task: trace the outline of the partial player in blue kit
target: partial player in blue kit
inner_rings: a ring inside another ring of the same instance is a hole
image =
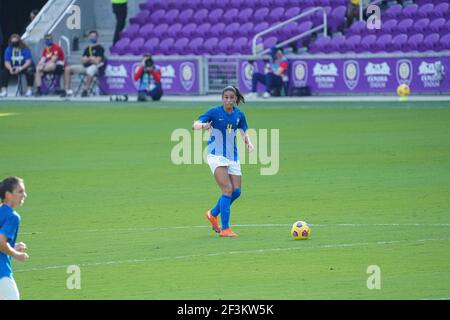
[[[26,252],[27,246],[23,242],[16,243],[20,221],[20,216],[15,210],[16,207],[22,206],[27,196],[23,179],[16,177],[9,177],[0,182],[0,199],[2,203],[0,207],[0,300],[19,300],[20,296],[13,275],[11,263],[12,257],[17,261],[25,261],[29,258]]]
[[[232,230],[229,225],[231,204],[241,195],[241,170],[236,143],[236,134],[238,129],[249,151],[253,151],[254,147],[247,133],[248,127],[247,121],[243,112],[235,106],[246,101],[236,86],[227,86],[222,93],[222,99],[223,105],[212,108],[198,118],[192,126],[193,130],[210,130],[211,134],[208,143],[208,153],[207,160],[216,181],[222,192],[222,194],[214,208],[210,209],[205,213],[205,217],[209,220],[215,232],[219,233],[221,237],[236,237],[237,235]],[[222,228],[219,227],[218,220],[219,213],[221,216]]]

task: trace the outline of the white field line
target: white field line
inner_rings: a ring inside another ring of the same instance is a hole
[[[58,229],[54,232],[59,234],[70,233],[79,233],[120,232],[136,232],[159,231],[200,228],[212,228],[208,225],[199,225],[195,226],[183,226],[161,227],[143,227],[139,228],[135,227],[129,228],[107,228],[89,229],[67,230],[62,230]],[[413,223],[393,223],[391,224],[308,224],[312,227],[388,227],[450,227],[450,223],[437,223],[433,224]],[[291,227],[293,224],[235,224],[234,227],[245,228],[264,228]],[[31,232],[21,232],[21,235],[26,235],[47,234],[50,232],[45,232],[39,231]]]
[[[429,239],[409,240],[380,241],[360,243],[334,244],[313,246],[305,247],[301,246],[282,248],[259,249],[236,251],[220,252],[204,254],[186,255],[156,258],[136,259],[109,261],[105,261],[86,263],[76,264],[80,267],[87,267],[109,265],[129,264],[147,262],[154,262],[172,260],[187,260],[197,258],[211,257],[228,255],[251,254],[256,254],[272,252],[281,252],[297,250],[318,249],[346,248],[376,245],[404,244],[416,243],[432,241],[450,241],[450,238],[433,238]],[[16,273],[21,272],[25,272],[42,271],[56,269],[65,269],[70,265],[58,265],[54,266],[35,268],[14,270]]]

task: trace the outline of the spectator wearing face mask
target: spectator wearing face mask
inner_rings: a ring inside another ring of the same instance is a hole
[[[54,43],[53,38],[51,34],[47,34],[45,37],[45,43],[46,47],[43,50],[41,58],[36,68],[35,82],[37,91],[36,92],[36,96],[42,95],[41,86],[42,82],[42,78],[45,73],[53,73],[59,75],[64,73],[65,61],[65,57],[64,53],[62,49],[58,44]]]
[[[90,44],[85,50],[81,58],[81,65],[76,65],[70,66],[65,70],[64,81],[64,91],[61,95],[62,97],[69,96],[73,95],[73,91],[71,88],[71,79],[72,75],[77,74],[83,74],[87,76],[84,82],[84,86],[82,94],[82,97],[87,97],[94,78],[96,76],[101,72],[102,72],[105,65],[104,47],[98,43],[98,31],[89,31],[88,37]]]
[[[27,80],[27,87],[26,96],[32,96],[32,88],[33,86],[35,69],[33,64],[31,52],[27,45],[23,42],[18,34],[11,34],[9,41],[9,45],[5,51],[4,56],[4,68],[1,73],[0,82],[1,91],[0,93],[0,97],[6,97],[8,84],[10,77],[14,76],[25,75]]]

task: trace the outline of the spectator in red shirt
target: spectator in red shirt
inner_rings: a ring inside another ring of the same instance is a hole
[[[37,89],[36,96],[42,95],[41,88],[42,82],[42,78],[44,75],[44,73],[54,73],[60,75],[64,73],[65,62],[65,58],[64,53],[62,49],[58,44],[54,43],[53,38],[51,34],[47,34],[45,37],[45,43],[46,47],[44,49],[40,60],[36,68],[35,83]]]

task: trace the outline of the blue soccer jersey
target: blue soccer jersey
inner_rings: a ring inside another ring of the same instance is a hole
[[[240,129],[246,132],[248,128],[247,122],[244,113],[236,107],[233,107],[233,112],[230,114],[225,110],[223,105],[212,108],[198,118],[203,123],[213,122],[211,124],[213,128],[211,135],[208,142],[208,153],[214,155],[223,156],[230,160],[234,161],[238,161],[238,153],[236,143],[236,130]]]
[[[20,220],[19,214],[6,204],[3,204],[0,208],[0,234],[4,235],[8,240],[8,244],[13,248],[14,248],[16,241],[19,228]],[[11,257],[1,252],[0,253],[0,278],[5,277],[13,278],[13,274],[11,264]]]

